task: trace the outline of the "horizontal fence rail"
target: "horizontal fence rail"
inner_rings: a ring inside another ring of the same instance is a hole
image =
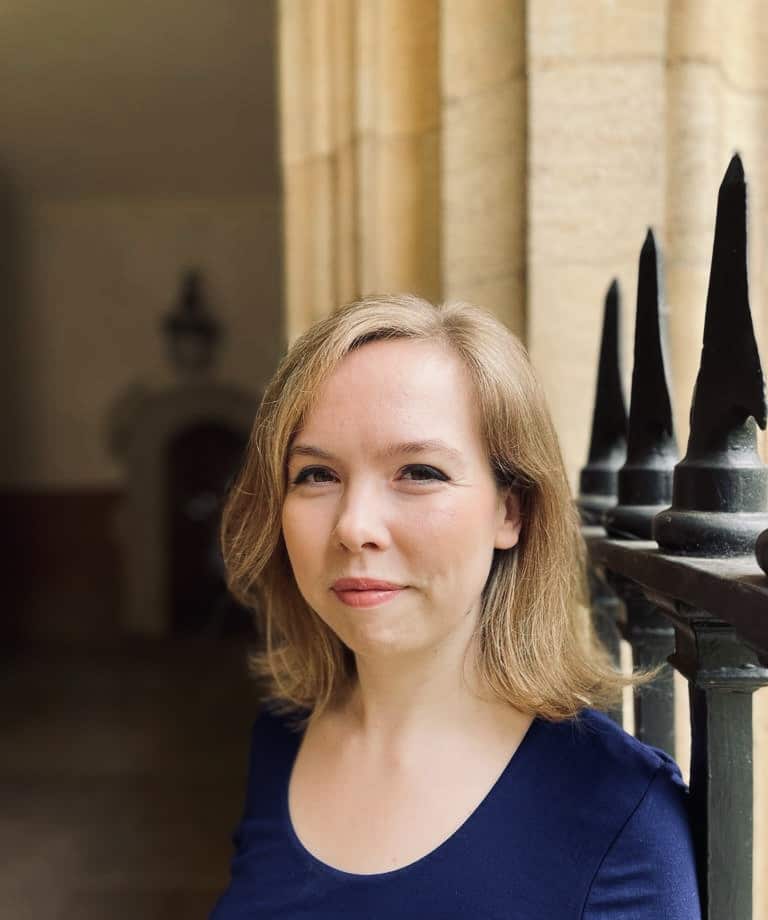
[[[752,920],[753,774],[752,692],[768,684],[768,472],[757,451],[757,428],[767,427],[764,380],[754,335],[748,295],[745,176],[738,154],[729,165],[719,191],[701,361],[691,406],[691,424],[686,454],[680,461],[673,428],[666,359],[666,312],[660,251],[649,229],[639,259],[633,371],[629,413],[625,410],[619,360],[620,291],[614,280],[606,298],[589,457],[580,477],[579,505],[589,554],[592,609],[596,630],[619,663],[620,638],[630,643],[634,665],[642,668],[668,662],[655,681],[634,692],[635,734],[642,740],[674,754],[674,669],[688,681],[691,728],[690,800],[703,916],[708,920]]]

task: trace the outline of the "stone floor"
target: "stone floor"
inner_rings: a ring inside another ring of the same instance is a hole
[[[69,646],[30,646],[0,653],[0,919],[5,920],[193,920],[206,918],[228,878],[232,834],[243,803],[250,727],[256,713],[256,697],[245,668],[245,639],[167,641],[125,641],[100,648]]]

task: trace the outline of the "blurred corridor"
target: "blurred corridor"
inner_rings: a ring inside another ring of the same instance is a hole
[[[0,697],[4,704],[0,724],[0,854],[0,917],[15,920],[128,920],[205,919],[228,878],[232,834],[243,804],[249,728],[255,714],[255,700],[245,672],[245,642],[241,639],[149,642],[134,640],[102,648],[38,646],[5,653],[0,670]]]

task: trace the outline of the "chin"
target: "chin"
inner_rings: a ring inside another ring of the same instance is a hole
[[[386,653],[409,650],[409,646],[404,641],[402,635],[390,629],[372,626],[368,629],[359,626],[351,629],[345,629],[343,633],[336,632],[340,639],[356,654],[366,655],[373,653]]]
[[[342,640],[355,654],[364,657],[393,657],[423,652],[428,650],[438,641],[437,637],[434,642],[424,641],[419,641],[412,636],[408,636],[391,630],[355,630],[355,635],[348,640]]]

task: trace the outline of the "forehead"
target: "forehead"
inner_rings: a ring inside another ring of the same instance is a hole
[[[479,414],[470,377],[460,358],[446,346],[430,342],[397,339],[368,343],[345,357],[321,388],[302,429],[304,436],[326,433],[336,438],[349,435],[365,438],[396,437],[425,439],[430,438],[479,439]]]

